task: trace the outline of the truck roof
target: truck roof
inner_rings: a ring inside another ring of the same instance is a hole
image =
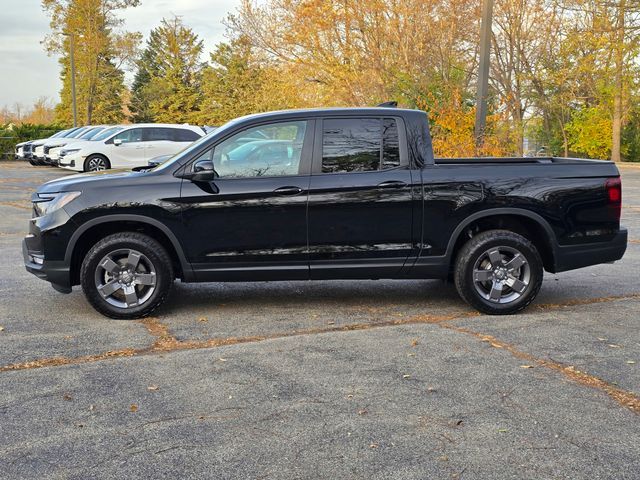
[[[352,115],[375,115],[384,116],[401,115],[409,113],[414,114],[425,114],[424,111],[413,109],[394,108],[386,107],[332,107],[328,108],[291,109],[252,114],[237,118],[233,121],[242,121],[263,118],[285,117],[316,116],[328,116],[345,114]]]

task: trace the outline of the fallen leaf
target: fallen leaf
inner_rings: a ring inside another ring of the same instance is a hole
[[[131,404],[130,409],[131,412],[136,412],[138,410],[138,406],[135,404]]]
[[[351,399],[355,396],[353,394],[349,394],[348,393],[347,398]]]
[[[521,365],[520,368],[526,369],[530,369],[535,367],[532,365]]]
[[[376,443],[371,443],[369,447],[369,448],[374,449],[378,448],[380,446]]]
[[[63,396],[63,400],[67,401],[71,401],[73,397],[70,394],[66,393]]]
[[[95,405],[91,404],[89,407],[89,409],[90,411],[94,411],[95,409]]]
[[[365,415],[369,412],[365,409],[362,409],[358,411],[358,414],[361,415]]]
[[[626,363],[631,365],[636,364],[636,362],[631,360],[628,360]]]
[[[160,388],[156,385],[149,385],[147,388],[147,390],[151,391],[155,391],[159,389]]]
[[[503,433],[505,433],[509,431],[506,429],[498,429],[498,432]]]
[[[335,321],[328,321],[327,324],[330,325],[335,325]]]
[[[0,331],[4,331],[4,327],[2,326],[0,326]]]
[[[598,337],[596,338],[600,341],[607,341],[607,340],[606,338]]]
[[[208,322],[208,319],[205,317],[201,317],[197,320],[200,322]]]
[[[218,360],[222,362],[226,362],[227,360],[226,358],[220,357]]]
[[[438,459],[438,460],[443,461],[448,461],[448,457],[445,455],[441,456]]]
[[[611,348],[621,348],[621,346],[616,344],[609,344],[607,345]]]
[[[411,341],[411,346],[414,347],[418,345],[419,343],[417,339],[415,339]]]
[[[411,377],[411,375],[407,374],[406,374],[402,376],[404,377],[402,378],[407,379]]]
[[[412,357],[416,355],[415,353],[411,353],[407,354],[407,356]]]

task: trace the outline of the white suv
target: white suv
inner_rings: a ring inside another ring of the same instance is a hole
[[[185,124],[181,125],[173,124],[133,124],[114,129],[107,138],[98,139],[100,135],[91,141],[67,145],[60,153],[59,166],[76,171],[99,171],[114,168],[131,168],[139,166],[146,166],[149,160],[160,155],[173,155],[204,135],[205,131],[200,127]]]

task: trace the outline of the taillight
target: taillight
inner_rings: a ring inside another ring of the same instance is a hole
[[[619,221],[621,216],[622,194],[622,186],[620,176],[615,178],[611,178],[606,180],[605,184],[605,188],[607,193],[608,203],[612,210],[614,214],[617,221]]]

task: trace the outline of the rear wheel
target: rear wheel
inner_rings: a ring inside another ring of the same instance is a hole
[[[80,277],[83,290],[88,300],[97,311],[106,316],[118,319],[133,319],[147,316],[162,304],[166,298],[173,282],[173,272],[171,259],[162,245],[149,236],[134,232],[125,232],[108,236],[96,244],[86,255],[82,265]]]
[[[468,241],[461,249],[456,259],[454,277],[457,291],[464,300],[479,311],[490,314],[513,314],[525,308],[537,297],[543,278],[543,263],[535,246],[524,237],[513,232],[502,230],[492,230],[479,234]]]
[[[105,157],[101,155],[91,155],[85,160],[84,167],[84,172],[103,171],[111,168],[109,160]]]

